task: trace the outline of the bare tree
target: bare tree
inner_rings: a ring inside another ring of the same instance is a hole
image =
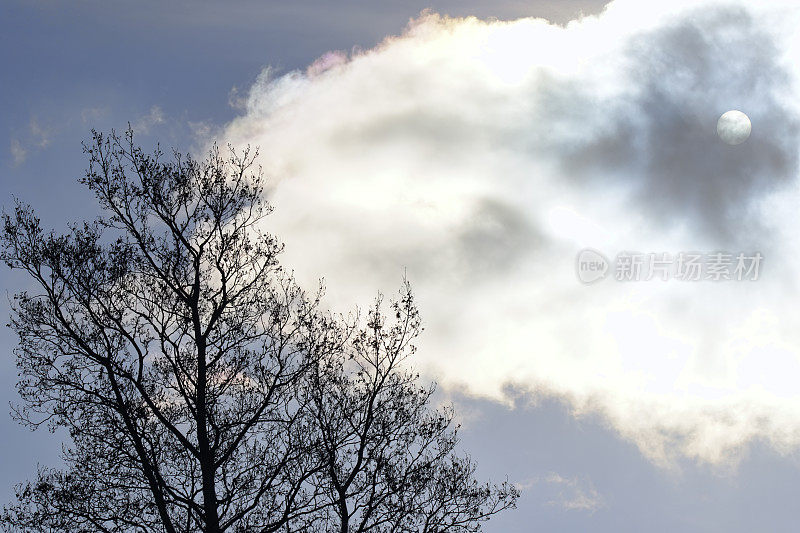
[[[31,208],[19,203],[12,215],[4,215],[3,258],[10,267],[27,271],[42,290],[15,296],[11,326],[18,334],[19,392],[24,402],[14,413],[25,424],[69,431],[63,469],[41,468],[35,480],[17,486],[17,503],[4,508],[2,526],[13,531],[213,532],[232,531],[475,531],[487,517],[514,504],[518,493],[508,485],[480,485],[474,480],[471,460],[455,456],[456,437],[449,413],[430,409],[430,389],[420,389],[416,378],[400,367],[420,326],[409,291],[395,307],[397,325],[387,329],[378,306],[365,329],[320,310],[320,291],[309,297],[276,262],[282,246],[261,228],[271,208],[263,201],[263,179],[252,151],[222,153],[215,147],[204,161],[156,150],[151,156],[135,145],[130,131],[124,136],[95,134],[85,149],[91,162],[82,182],[94,193],[105,214],[93,222],[73,226],[67,236],[44,231]]]
[[[393,319],[391,324],[382,312],[380,297],[370,311],[366,326],[355,335],[345,348],[346,357],[325,358],[310,374],[304,397],[313,417],[317,435],[321,438],[320,459],[323,469],[315,477],[315,488],[322,489],[321,498],[326,503],[316,522],[326,531],[473,532],[492,515],[515,504],[518,494],[516,488],[506,482],[499,486],[478,483],[473,476],[476,467],[469,457],[460,457],[455,452],[458,441],[452,408],[430,409],[434,386],[420,387],[418,375],[413,374],[405,364],[415,351],[414,340],[421,331],[420,319],[407,281],[399,299],[391,304]]]

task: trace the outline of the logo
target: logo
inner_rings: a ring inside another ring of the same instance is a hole
[[[599,252],[595,250],[587,248],[579,252],[576,261],[576,272],[579,279],[582,283],[591,284],[596,282],[605,278],[609,269],[609,261]]]

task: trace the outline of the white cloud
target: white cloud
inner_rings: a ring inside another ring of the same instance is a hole
[[[531,478],[523,482],[514,484],[522,492],[536,491],[541,493],[540,500],[544,501],[545,505],[557,507],[565,511],[580,511],[592,514],[605,505],[604,499],[588,478],[565,477],[553,471],[543,476]]]
[[[106,117],[109,113],[109,109],[106,107],[88,107],[81,110],[81,119],[82,123],[87,124],[92,124]]]
[[[10,150],[14,164],[16,166],[20,165],[26,161],[31,150],[35,152],[46,148],[50,145],[55,128],[49,125],[43,125],[38,117],[34,116],[29,119],[28,130],[22,137],[24,141],[19,138],[12,138],[10,145]]]
[[[159,106],[153,105],[147,114],[142,116],[131,124],[131,126],[135,133],[140,134],[148,134],[151,128],[165,122],[165,118],[162,110]]]
[[[26,160],[27,156],[27,150],[23,146],[18,139],[12,139],[10,145],[10,151],[15,165],[20,165]]]
[[[581,511],[593,513],[603,506],[604,502],[601,496],[589,481],[581,480],[576,477],[570,478],[565,478],[556,473],[550,473],[544,478],[544,482],[557,489],[555,497],[547,502],[550,505],[557,506],[567,511]]]
[[[423,16],[401,36],[350,58],[333,52],[304,71],[277,77],[268,69],[251,89],[243,115],[227,126],[223,140],[259,146],[276,208],[267,225],[288,244],[284,260],[308,285],[324,275],[331,304],[343,308],[368,302],[377,290],[393,292],[405,270],[415,286],[427,328],[417,364],[447,386],[464,386],[475,394],[501,399],[507,383],[567,399],[577,412],[599,412],[652,459],[667,465],[677,454],[720,464],[736,456],[750,440],[761,436],[786,451],[800,444],[800,352],[796,229],[798,112],[796,86],[800,39],[792,33],[799,13],[786,7],[714,2],[656,3],[627,0],[613,3],[603,14],[559,27],[534,19],[505,22]],[[766,255],[762,279],[754,283],[603,283],[587,288],[577,282],[573,268],[576,252],[587,245],[613,255],[619,251],[757,250]],[[754,123],[751,138],[737,148],[724,145],[714,136],[718,116],[729,108],[745,111]]]
[[[33,143],[40,148],[46,148],[50,143],[53,132],[53,128],[49,126],[42,126],[38,118],[34,117],[30,119],[29,127]]]

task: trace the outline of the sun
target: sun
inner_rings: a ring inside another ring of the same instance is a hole
[[[749,137],[751,133],[751,122],[748,116],[744,113],[738,110],[730,110],[723,114],[719,119],[717,123],[717,133],[721,140],[727,144],[732,145],[738,145],[746,141]]]

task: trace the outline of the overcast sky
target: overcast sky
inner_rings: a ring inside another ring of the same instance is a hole
[[[110,3],[4,2],[0,10],[0,192],[6,209],[15,196],[35,205],[45,224],[56,227],[96,214],[95,204],[76,181],[86,167],[80,144],[91,131],[133,126],[141,143],[201,152],[212,139],[259,146],[276,210],[267,224],[287,245],[284,260],[306,284],[325,276],[329,306],[343,310],[367,302],[379,290],[392,294],[405,272],[416,289],[426,327],[417,367],[457,405],[464,427],[463,446],[478,461],[483,477],[508,478],[524,489],[518,509],[489,523],[486,531],[795,531],[800,514],[794,500],[800,480],[800,318],[797,314],[797,232],[800,42],[794,32],[800,13],[787,3],[616,1],[605,9],[601,1],[417,2],[379,2]],[[615,281],[612,263],[608,278],[587,287],[576,278],[575,257],[584,248],[596,249],[613,261],[621,252],[763,254],[763,267],[756,281]],[[0,495],[11,497],[11,486],[57,458],[58,436],[19,428],[4,410],[0,423],[5,452],[0,463]],[[717,118],[730,109],[745,111],[753,125],[749,139],[733,147],[717,137]],[[14,401],[13,337],[1,331],[0,401]],[[27,279],[3,270],[0,283],[8,295],[26,287]]]

